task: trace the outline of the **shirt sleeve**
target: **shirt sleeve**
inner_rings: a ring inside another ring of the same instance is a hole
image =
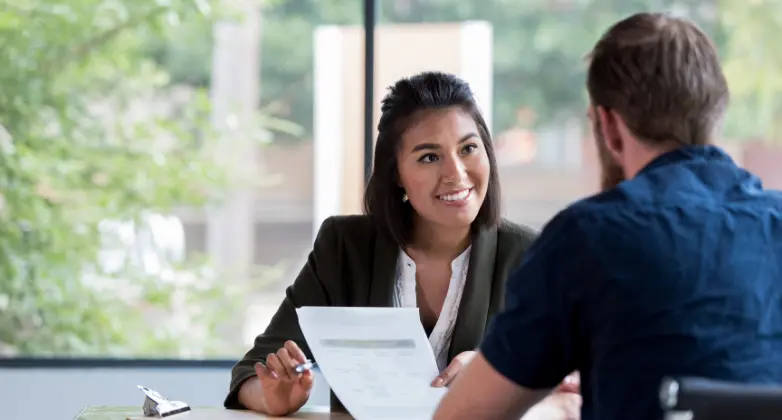
[[[481,352],[487,360],[499,373],[522,387],[539,390],[555,388],[570,372],[576,370],[575,303],[575,292],[571,287],[577,278],[583,278],[585,248],[576,224],[565,214],[561,214],[549,223],[527,253],[518,269],[511,275],[506,284],[505,307],[491,322],[481,346]]]

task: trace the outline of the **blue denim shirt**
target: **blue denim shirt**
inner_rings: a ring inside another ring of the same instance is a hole
[[[551,389],[573,370],[580,370],[583,399],[582,419],[657,420],[663,417],[657,392],[664,375],[688,375],[755,383],[782,383],[782,193],[763,189],[760,179],[740,168],[717,146],[683,148],[660,156],[633,178],[613,189],[575,203],[550,221],[507,284],[506,307],[491,323],[480,351],[499,372],[524,388]]]

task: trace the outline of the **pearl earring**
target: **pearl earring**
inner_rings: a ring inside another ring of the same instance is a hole
[[[408,195],[405,193],[402,198],[402,202],[407,202],[408,200]]]

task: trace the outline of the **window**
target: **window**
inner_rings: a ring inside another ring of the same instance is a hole
[[[363,54],[362,3],[358,0],[317,1],[283,0],[268,2],[260,12],[210,8],[211,2],[160,2],[149,0],[83,1],[76,5],[46,0],[31,6],[5,7],[0,13],[7,64],[0,71],[0,252],[0,357],[57,356],[184,358],[238,358],[267,324],[310,251],[314,234],[325,216],[360,212],[363,171]],[[386,88],[397,79],[427,69],[456,73],[470,82],[491,125],[498,152],[506,218],[539,228],[560,208],[598,190],[598,163],[585,115],[584,55],[610,23],[638,10],[667,10],[696,19],[718,44],[734,96],[720,145],[773,188],[782,188],[782,113],[782,50],[774,39],[782,3],[698,0],[658,1],[563,0],[553,1],[458,0],[383,0],[376,40],[375,117]],[[57,9],[57,13],[30,14],[28,8]],[[230,24],[236,12],[250,18]]]
[[[0,70],[0,79],[14,87],[0,93],[0,192],[0,230],[3,239],[0,261],[0,357],[238,358],[268,321],[311,248],[313,227],[314,33],[322,24],[360,25],[362,13],[359,0],[332,2],[294,1],[269,2],[261,11],[242,9],[244,2],[160,2],[151,0],[85,1],[75,4],[46,0],[27,5],[2,7],[0,25],[11,65]]]
[[[782,98],[781,49],[769,34],[778,26],[782,8],[775,2],[717,2],[709,0],[638,0],[618,2],[602,0],[524,1],[438,0],[397,0],[383,3],[380,32],[398,30],[397,40],[379,44],[379,83],[388,84],[392,75],[384,76],[384,69],[393,59],[413,52],[402,52],[392,46],[406,45],[406,50],[423,50],[430,44],[439,43],[444,51],[417,61],[418,68],[406,67],[405,72],[435,68],[449,70],[462,76],[473,85],[491,122],[499,161],[505,216],[517,222],[540,227],[556,212],[575,200],[597,192],[599,168],[588,122],[585,117],[587,102],[584,56],[610,24],[632,13],[644,11],[665,11],[694,20],[717,42],[732,91],[732,101],[724,132],[719,142],[738,162],[759,175],[770,188],[782,188],[782,171],[773,165],[782,159],[782,133],[780,129]],[[400,34],[417,27],[414,43]],[[443,36],[449,37],[449,42],[440,41]],[[459,35],[445,35],[450,30]]]

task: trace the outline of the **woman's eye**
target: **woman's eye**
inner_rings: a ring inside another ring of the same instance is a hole
[[[428,163],[429,163],[433,162],[437,160],[437,156],[433,154],[427,154],[419,158],[419,162]]]
[[[463,149],[463,153],[468,154],[470,154],[477,150],[477,145],[473,144],[467,144]]]

